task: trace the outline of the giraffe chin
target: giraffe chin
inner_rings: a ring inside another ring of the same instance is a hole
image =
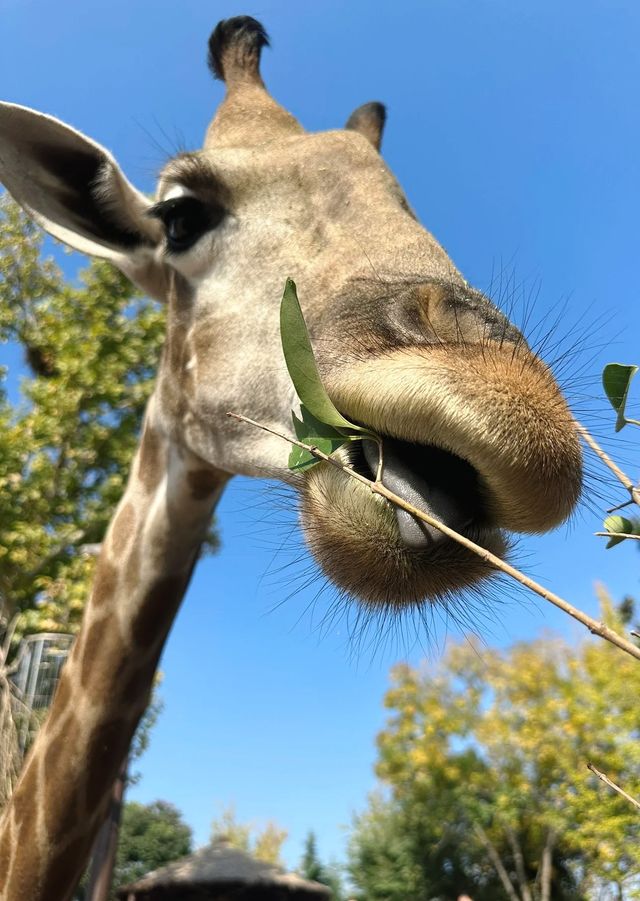
[[[451,539],[429,541],[418,545],[407,542],[394,508],[385,499],[375,495],[364,485],[337,469],[326,464],[321,464],[309,470],[301,490],[301,520],[306,543],[325,576],[341,590],[369,607],[382,610],[397,610],[445,600],[495,575],[495,570],[478,556]],[[465,535],[498,556],[503,556],[508,546],[504,534],[499,530],[483,524],[470,524],[462,530]]]

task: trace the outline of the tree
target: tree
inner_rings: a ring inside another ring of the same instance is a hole
[[[465,892],[478,901],[485,899],[575,899],[595,896],[596,889],[613,886],[619,898],[640,898],[640,863],[637,855],[638,813],[616,794],[604,791],[585,767],[590,760],[619,784],[631,788],[640,786],[640,752],[637,707],[640,684],[638,663],[606,643],[587,641],[573,649],[558,639],[546,638],[502,652],[464,645],[451,645],[441,663],[420,672],[405,665],[395,669],[385,703],[392,713],[378,740],[379,754],[377,773],[387,788],[355,822],[350,851],[350,873],[366,899],[449,899]],[[603,595],[603,617],[614,627],[621,628],[610,600]]]
[[[86,551],[100,542],[125,483],[164,337],[165,310],[160,304],[142,297],[112,265],[95,260],[71,282],[51,257],[43,258],[44,233],[4,194],[0,198],[0,342],[11,342],[21,347],[31,375],[21,380],[21,401],[12,404],[7,393],[7,369],[0,366],[0,611],[5,620],[16,611],[21,611],[15,638],[33,631],[75,631],[79,625],[96,557]]]
[[[95,559],[82,548],[100,542],[112,511],[122,492],[163,337],[165,312],[158,304],[142,298],[111,265],[96,261],[81,273],[79,284],[70,284],[52,258],[42,259],[43,232],[5,196],[0,199],[0,340],[19,343],[32,374],[21,382],[22,403],[11,405],[4,390],[0,399],[0,595],[5,613],[23,611],[16,637],[31,631],[76,631]]]
[[[114,889],[139,879],[148,872],[191,853],[192,849],[192,831],[183,821],[181,813],[167,801],[159,800],[147,805],[135,802],[127,802],[124,806],[121,824],[114,878]]]
[[[317,851],[316,839],[314,831],[309,831],[306,837],[304,851],[299,870],[300,874],[306,879],[318,882],[327,886],[331,889],[334,901],[339,901],[342,897],[342,887],[339,873],[335,866],[326,866],[321,863]]]
[[[319,859],[317,852],[316,838],[314,831],[309,831],[305,840],[305,846],[300,868],[301,875],[310,880],[322,882],[324,874],[324,868]]]
[[[282,862],[280,856],[282,846],[287,837],[287,831],[280,829],[273,821],[268,821],[262,829],[258,828],[253,824],[243,824],[238,822],[233,805],[223,808],[221,816],[213,821],[211,828],[211,841],[225,839],[233,847],[250,854],[268,863],[281,866]]]

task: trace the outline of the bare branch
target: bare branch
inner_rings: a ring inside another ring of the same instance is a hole
[[[521,891],[522,901],[533,901],[525,870],[524,859],[521,846],[514,831],[510,827],[506,827],[506,834],[513,853],[517,876]]]
[[[541,886],[540,901],[550,901],[551,897],[552,858],[552,852],[555,841],[555,834],[553,830],[549,830],[543,850],[540,871],[540,880]]]
[[[597,621],[493,554],[408,502],[388,489],[384,484],[370,480],[336,458],[326,454],[314,446],[309,445],[240,414],[229,412],[228,416],[259,428],[309,452],[317,458],[326,462],[367,486],[372,492],[385,498],[392,503],[435,528],[479,556],[489,565],[511,577],[515,580],[568,614],[588,628],[590,632],[610,642],[640,661],[640,648],[618,634],[603,623]]]
[[[640,810],[640,802],[638,801],[622,789],[607,776],[596,768],[593,764],[587,762],[587,768],[592,772],[605,784],[611,788],[623,797],[638,809]]]
[[[640,506],[640,487],[636,486],[633,482],[608,455],[600,446],[583,425],[575,421],[576,426],[578,431],[587,445],[592,449],[605,465],[611,470],[621,483],[630,493],[632,502]]]
[[[486,849],[500,879],[507,895],[511,901],[520,901],[512,883],[506,870],[495,847],[482,827],[475,823],[474,829],[479,839]]]
[[[598,537],[618,538],[625,539],[640,540],[640,535],[633,534],[629,533],[613,532],[595,532],[594,535]]]

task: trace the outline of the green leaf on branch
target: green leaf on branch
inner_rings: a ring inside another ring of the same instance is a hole
[[[638,366],[613,363],[604,367],[602,379],[604,390],[612,406],[617,413],[617,417],[615,429],[617,433],[628,423],[640,425],[637,420],[626,418],[625,411],[631,381],[638,370]]]
[[[347,420],[337,409],[331,400],[321,380],[307,328],[297,295],[296,286],[292,279],[287,279],[281,303],[280,316],[281,341],[287,368],[301,403],[302,420],[292,413],[294,427],[297,439],[315,447],[329,455],[349,441],[365,438],[377,439],[372,432]],[[304,470],[320,461],[304,448],[293,447],[289,459],[289,469]]]
[[[606,544],[607,549],[611,548],[625,540],[625,535],[631,535],[640,534],[640,523],[619,515],[608,516],[604,521],[604,529],[613,535]]]
[[[351,439],[330,426],[316,419],[305,406],[301,404],[302,419],[298,418],[294,412],[292,416],[296,437],[301,441],[312,446],[329,455]],[[302,471],[321,461],[306,449],[293,446],[289,458],[289,468]]]

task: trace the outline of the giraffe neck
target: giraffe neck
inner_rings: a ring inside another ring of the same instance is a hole
[[[185,591],[213,509],[227,478],[169,442],[154,421],[152,400],[129,483],[105,538],[83,624],[61,678],[50,712],[36,740],[18,784],[0,822],[0,898],[6,901],[66,901],[77,883],[105,811],[117,773],[148,700],[161,650]]]

